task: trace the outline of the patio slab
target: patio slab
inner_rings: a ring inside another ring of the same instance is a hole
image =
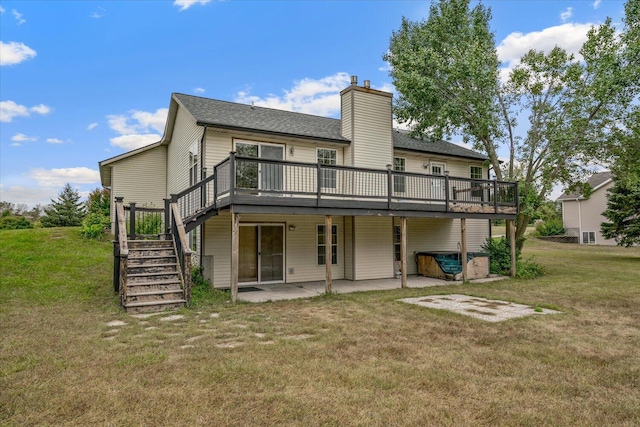
[[[265,285],[254,285],[250,287],[260,289],[259,291],[243,292],[238,292],[238,299],[242,301],[257,303],[261,302],[287,300],[315,297],[325,293],[325,281],[320,281],[308,282]],[[332,284],[332,291],[339,294],[347,293],[397,289],[401,287],[401,280],[393,277],[388,279],[378,279],[354,281],[348,280],[334,280]],[[461,281],[451,281],[419,276],[408,276],[407,281],[407,288],[421,288],[437,286],[446,286],[463,284]],[[469,281],[473,283],[479,283],[489,281],[507,279],[501,276]]]
[[[505,301],[497,300],[490,300],[483,298],[457,294],[450,294],[446,295],[432,295],[423,297],[399,299],[398,301],[417,305],[430,308],[448,310],[456,313],[473,317],[482,320],[490,322],[497,322],[532,315],[559,314],[559,311],[543,308],[535,308],[531,306]]]

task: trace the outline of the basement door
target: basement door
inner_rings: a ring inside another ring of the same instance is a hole
[[[240,224],[239,231],[239,266],[238,279],[241,284],[263,284],[284,282],[284,224]]]

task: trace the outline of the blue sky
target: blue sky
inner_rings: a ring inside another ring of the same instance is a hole
[[[347,85],[351,74],[371,81],[372,87],[394,91],[383,58],[392,32],[398,28],[403,16],[417,21],[428,17],[429,1],[226,1],[204,0],[142,1],[1,1],[0,13],[0,200],[23,204],[50,203],[67,181],[84,194],[100,186],[97,162],[160,139],[172,91],[208,97],[334,117],[339,117],[339,91]],[[619,23],[623,15],[624,1],[609,0],[563,1],[491,0],[483,2],[493,11],[492,29],[495,33],[500,57],[507,71],[529,48],[548,50],[557,44],[572,52],[578,51],[590,26],[603,22],[608,15]]]

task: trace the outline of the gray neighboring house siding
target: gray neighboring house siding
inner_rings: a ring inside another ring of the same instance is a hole
[[[607,221],[602,214],[606,209],[607,203],[607,190],[613,186],[611,171],[593,174],[586,183],[594,190],[589,198],[577,193],[563,193],[557,200],[562,202],[563,216],[563,224],[566,234],[572,236],[578,236],[580,244],[617,245],[614,239],[605,239],[600,232],[600,226],[602,222]]]

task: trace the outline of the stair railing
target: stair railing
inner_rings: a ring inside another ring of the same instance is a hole
[[[180,274],[182,277],[184,295],[188,305],[191,301],[191,280],[192,252],[189,246],[184,225],[182,219],[179,205],[175,202],[170,203],[171,211],[171,232],[180,266]]]
[[[115,197],[115,224],[114,257],[114,274],[113,279],[114,291],[119,293],[121,304],[126,301],[127,285],[126,287],[127,277],[128,252],[127,232],[125,211],[122,197]]]

